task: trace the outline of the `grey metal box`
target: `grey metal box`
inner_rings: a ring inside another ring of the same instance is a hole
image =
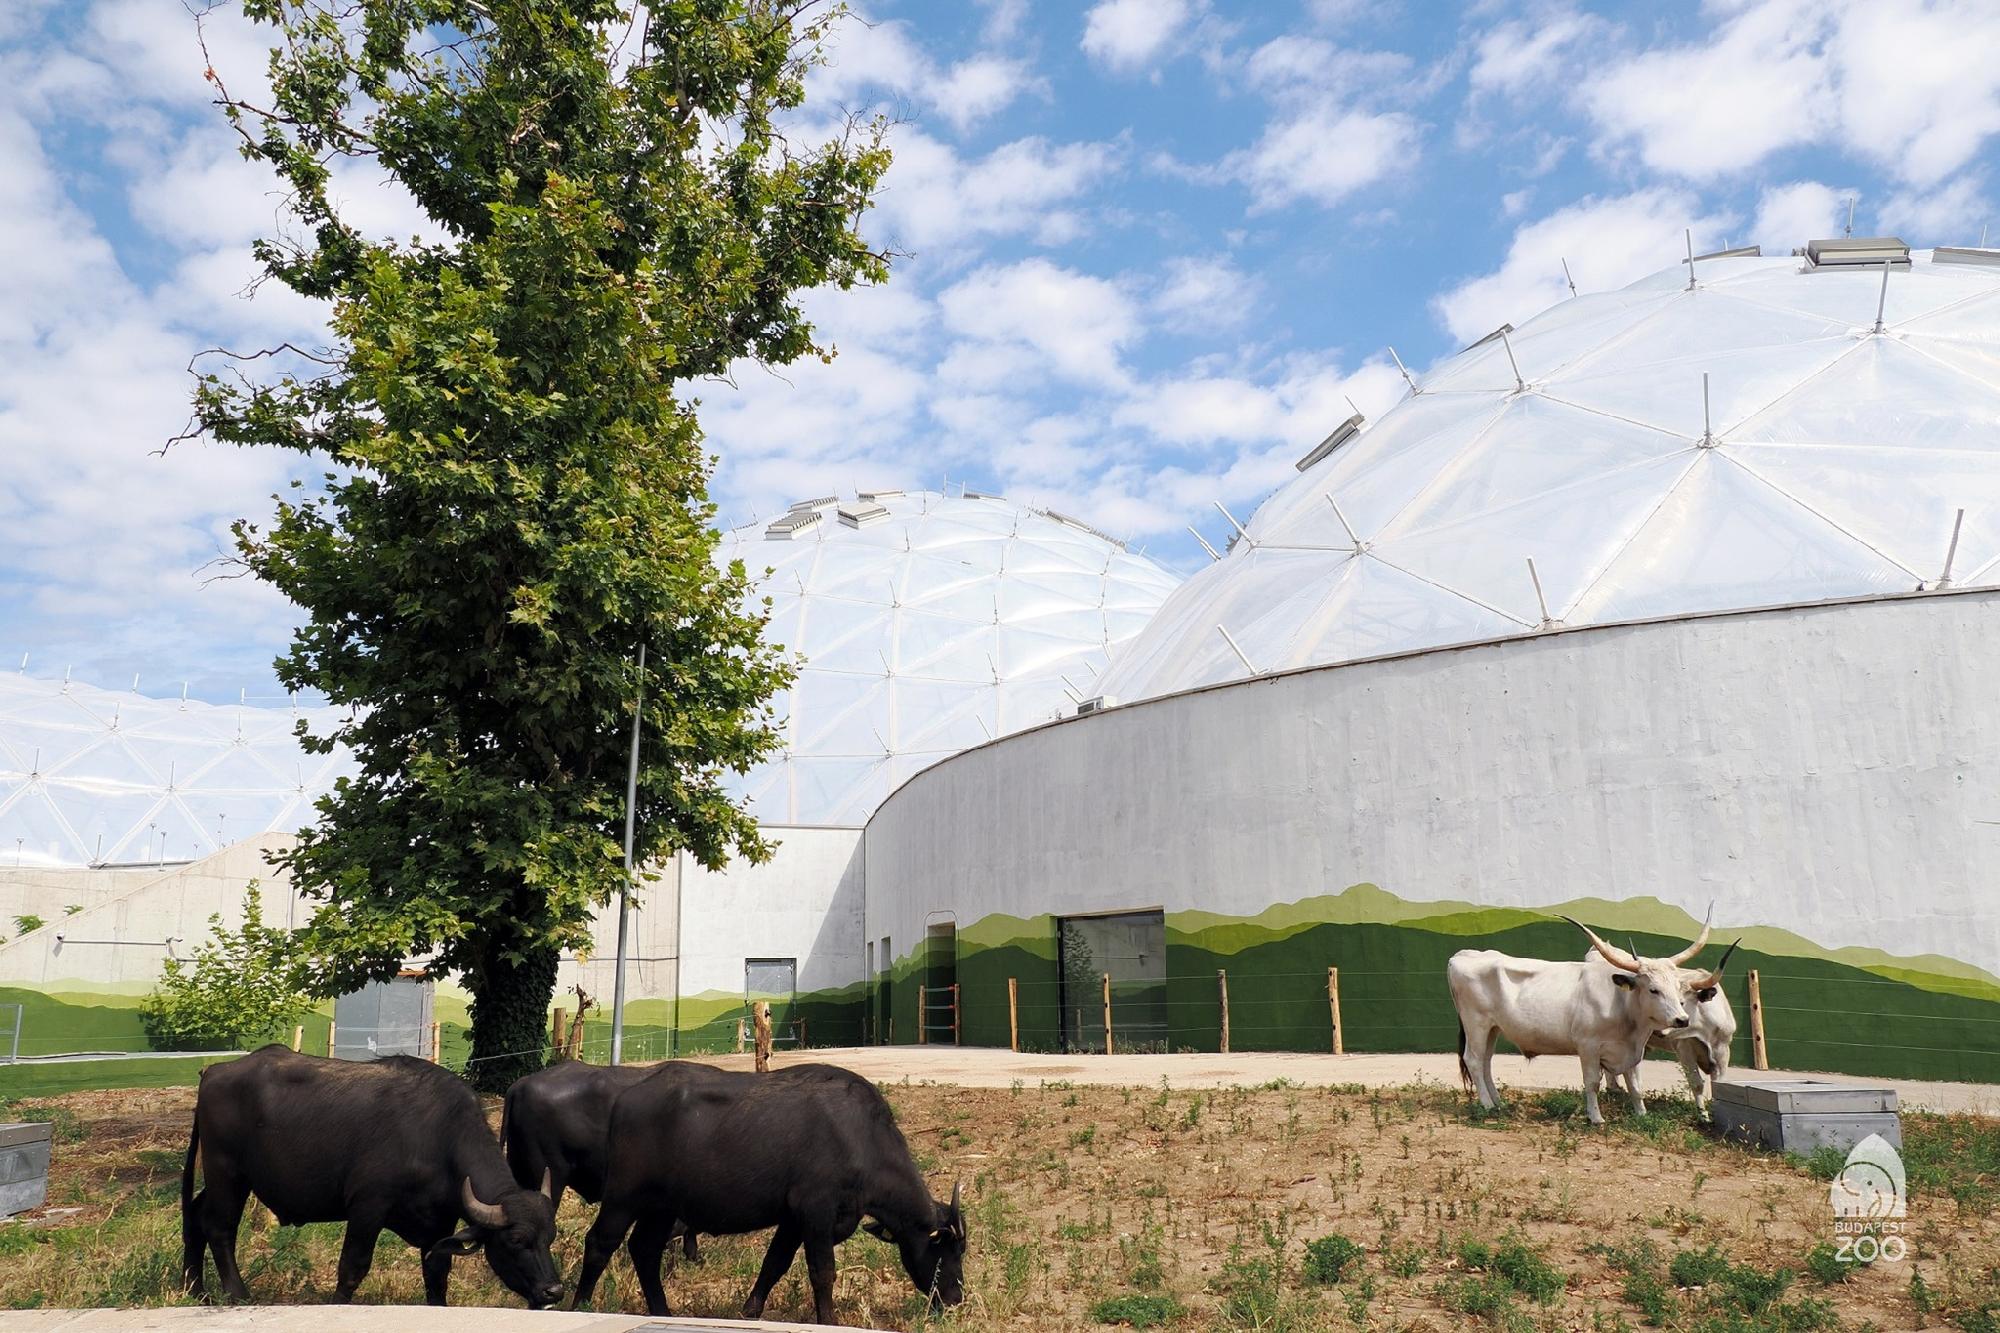
[[[1848,1151],[1872,1134],[1900,1149],[1902,1143],[1894,1089],[1817,1080],[1773,1079],[1728,1079],[1715,1084],[1712,1115],[1721,1135],[1770,1149],[1806,1155],[1826,1146]]]
[[[52,1127],[48,1122],[34,1123],[12,1123],[0,1125],[0,1217],[5,1217],[40,1205],[45,1200],[52,1142]]]

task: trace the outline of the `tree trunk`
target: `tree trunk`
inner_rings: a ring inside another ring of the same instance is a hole
[[[530,949],[516,962],[501,957],[501,946],[496,942],[486,949],[487,962],[465,977],[473,996],[470,1004],[472,1050],[466,1073],[474,1087],[485,1092],[503,1093],[515,1080],[542,1068],[546,1062],[548,1008],[553,997],[559,954],[553,947]]]

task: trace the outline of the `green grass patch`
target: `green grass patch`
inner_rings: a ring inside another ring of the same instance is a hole
[[[1302,1268],[1304,1276],[1310,1281],[1322,1284],[1338,1284],[1351,1272],[1358,1270],[1365,1253],[1363,1247],[1350,1239],[1337,1233],[1307,1242]]]
[[[1099,1300],[1089,1310],[1091,1321],[1102,1324],[1122,1325],[1138,1328],[1153,1328],[1168,1325],[1184,1317],[1187,1311],[1180,1301],[1172,1295],[1152,1293],[1127,1293]]]

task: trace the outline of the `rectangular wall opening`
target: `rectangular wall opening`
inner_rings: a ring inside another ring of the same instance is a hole
[[[1058,923],[1059,985],[1064,1050],[1080,1053],[1105,1050],[1104,976],[1110,976],[1113,1048],[1117,1052],[1161,1052],[1169,1050],[1166,1008],[1166,954],[1163,910],[1148,910],[1116,914],[1061,918]]]
[[[957,957],[955,920],[947,919],[931,921],[926,928],[923,976],[924,995],[923,1040],[930,1044],[957,1044],[959,1032],[956,1009]]]
[[[752,1005],[760,1000],[770,1003],[773,1045],[796,1044],[796,958],[759,958],[745,960],[745,1022],[752,1022]]]

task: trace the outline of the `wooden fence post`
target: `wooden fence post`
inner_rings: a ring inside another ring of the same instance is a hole
[[[806,1016],[800,1016],[796,1021],[796,1043],[798,1049],[805,1049],[807,1045],[807,1020]]]
[[[303,1025],[295,1025],[291,1042],[291,1048],[294,1052],[298,1052],[302,1049],[303,1034],[304,1030]]]
[[[1759,973],[1757,969],[1751,969],[1748,974],[1748,983],[1752,1046],[1752,1067],[1757,1070],[1768,1070],[1769,1066]]]
[[[1220,1052],[1224,1054],[1230,1053],[1230,1021],[1228,987],[1226,970],[1218,968],[1218,978],[1220,998]]]
[[[441,1022],[433,1021],[430,1026],[430,1059],[433,1064],[441,1063]]]
[[[927,986],[918,986],[918,1015],[917,1044],[927,1044],[928,1015],[927,1006]]]
[[[962,1045],[961,1029],[960,986],[955,983],[951,986],[952,1004],[953,1046]]]
[[[744,1053],[747,1047],[747,1036],[745,1020],[739,1016],[737,1031],[736,1053]]]
[[[564,1058],[568,1010],[564,1007],[557,1007],[554,1011],[551,1033],[550,1047],[553,1058],[558,1059]]]
[[[327,1049],[326,1054],[330,1059],[334,1056],[336,1042],[337,1024],[330,1020],[327,1037]]]
[[[1018,1005],[1018,983],[1017,978],[1010,976],[1008,980],[1008,1004],[1010,1035],[1010,1050],[1019,1053]]]
[[[1338,967],[1329,966],[1328,971],[1328,994],[1330,1013],[1333,1054],[1344,1054],[1344,1050],[1338,982]]]
[[[1114,1053],[1112,1014],[1112,986],[1110,973],[1106,972],[1102,974],[1103,1018],[1105,1031],[1105,1052],[1108,1056]]]
[[[754,1061],[756,1073],[767,1073],[772,1047],[772,1026],[769,1002],[759,1000],[753,1005],[753,1019],[755,1027],[755,1050]]]

